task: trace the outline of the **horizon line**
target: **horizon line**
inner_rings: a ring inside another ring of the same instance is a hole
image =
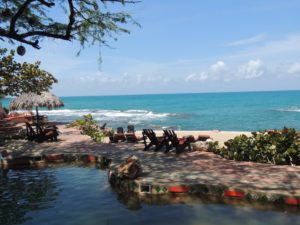
[[[109,97],[128,96],[136,96],[155,95],[177,95],[181,94],[185,95],[194,94],[220,94],[225,93],[223,94],[230,93],[250,93],[269,92],[295,92],[300,91],[300,89],[288,89],[290,90],[284,89],[278,90],[257,90],[237,91],[214,91],[208,92],[210,91],[204,92],[181,92],[175,93],[177,92],[165,93],[154,93],[134,94],[120,94],[100,95],[58,95],[58,97],[63,97],[61,98],[70,97]],[[17,96],[6,96],[2,99],[9,99],[14,98]],[[0,97],[0,102],[1,102],[1,98]]]

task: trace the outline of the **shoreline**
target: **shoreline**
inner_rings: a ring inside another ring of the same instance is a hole
[[[181,138],[184,136],[193,135],[197,140],[198,135],[208,135],[211,137],[212,141],[218,141],[219,143],[219,145],[223,146],[224,142],[235,137],[243,134],[250,137],[251,133],[250,131],[231,131],[211,130],[174,130],[178,137]],[[163,131],[161,130],[154,130],[155,133],[160,136],[163,135]],[[142,131],[138,130],[139,131],[136,131],[137,136],[142,136]]]

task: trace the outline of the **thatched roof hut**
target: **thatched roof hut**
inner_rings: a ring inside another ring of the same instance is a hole
[[[21,109],[30,110],[35,107],[46,107],[49,109],[60,107],[64,107],[64,103],[56,96],[49,92],[43,92],[39,95],[35,93],[25,93],[21,95],[16,98],[10,103],[9,108],[11,110],[17,110]]]

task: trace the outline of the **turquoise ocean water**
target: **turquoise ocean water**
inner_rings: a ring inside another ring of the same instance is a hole
[[[96,120],[102,125],[105,121],[109,127],[127,126],[129,124],[135,125],[136,129],[149,128],[160,129],[164,127],[172,127],[183,130],[210,130],[214,129],[225,130],[234,130],[238,131],[242,130],[251,131],[266,129],[278,129],[284,126],[293,127],[300,131],[300,91],[276,91],[272,92],[251,92],[229,93],[208,93],[186,94],[165,94],[149,95],[115,96],[96,96],[74,97],[62,97],[66,107],[49,111],[45,109],[41,109],[41,114],[45,114],[52,120],[63,122],[69,122],[86,114],[91,113]],[[4,99],[3,104],[7,106],[9,99]]]

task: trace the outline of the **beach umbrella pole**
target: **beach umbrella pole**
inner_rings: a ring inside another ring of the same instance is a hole
[[[38,108],[36,105],[36,118],[37,116],[36,121],[37,125],[36,123],[36,130],[38,135],[38,131],[39,117]]]

